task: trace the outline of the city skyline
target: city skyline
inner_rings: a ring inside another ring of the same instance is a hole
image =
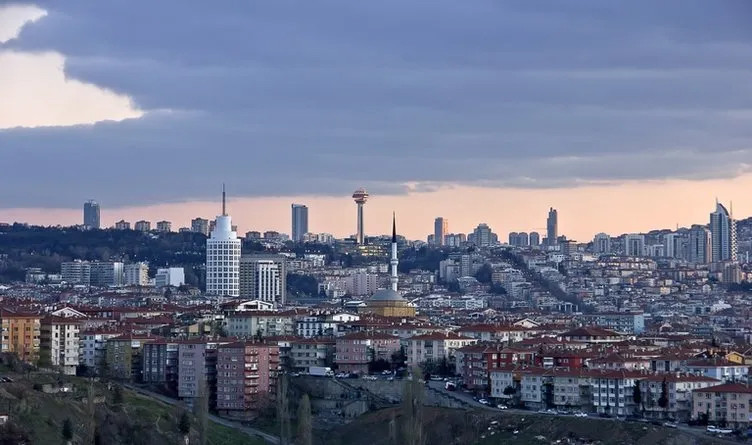
[[[752,204],[743,201],[744,183],[738,179],[728,183],[708,181],[708,187],[699,191],[687,190],[683,182],[665,182],[655,188],[650,184],[635,185],[637,190],[589,188],[578,189],[580,195],[571,195],[564,190],[546,193],[550,199],[539,206],[529,197],[536,194],[536,190],[515,190],[506,192],[485,188],[456,188],[443,191],[452,203],[469,193],[481,196],[485,199],[507,199],[520,210],[512,214],[487,208],[471,212],[468,203],[456,201],[459,205],[449,205],[431,200],[429,206],[417,207],[413,204],[421,199],[411,195],[394,196],[370,196],[365,229],[366,235],[389,235],[379,229],[388,223],[393,210],[404,216],[402,233],[409,238],[423,240],[433,232],[435,215],[442,214],[452,222],[452,233],[470,233],[480,222],[485,222],[504,239],[509,232],[537,232],[544,236],[548,207],[555,207],[560,215],[559,233],[579,242],[591,241],[596,233],[604,232],[613,236],[659,229],[674,229],[677,225],[688,228],[695,224],[707,225],[709,211],[719,196],[724,203],[734,202],[735,220],[752,216]],[[327,232],[339,237],[355,235],[356,217],[349,194],[339,197],[295,197],[290,200],[283,198],[230,198],[239,234],[252,230],[275,230],[285,234],[290,231],[290,203],[305,201],[311,212],[308,226],[313,233]],[[173,230],[191,226],[191,219],[198,217],[213,220],[216,212],[216,200],[131,208],[111,208],[101,201],[102,227],[111,227],[121,219],[133,223],[143,219],[155,223],[161,220],[171,221]],[[11,209],[4,211],[1,222],[22,222],[41,225],[76,225],[81,223],[81,207],[74,209]],[[692,206],[671,206],[665,204],[666,196],[675,196],[677,202],[693,202]],[[590,203],[607,194],[611,199],[602,201],[598,212],[593,212]],[[633,209],[641,209],[638,215],[631,214]],[[650,217],[641,219],[642,214]]]

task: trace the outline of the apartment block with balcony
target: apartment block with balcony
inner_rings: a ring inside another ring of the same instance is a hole
[[[2,339],[0,345],[1,352],[6,353],[14,353],[22,360],[28,362],[33,362],[38,358],[40,346],[41,324],[41,317],[35,314],[25,313],[9,309],[2,309],[0,312],[0,325],[2,328]]]
[[[80,339],[79,334],[80,320],[73,318],[51,316],[47,316],[41,320],[40,335],[40,364],[59,369],[66,375],[76,375],[76,369],[80,361]]]
[[[295,340],[291,341],[290,359],[292,368],[301,372],[308,373],[311,366],[318,367],[331,366],[333,363],[335,347],[336,343],[334,339],[311,339],[307,338],[305,339]]]
[[[217,372],[217,384],[216,407],[219,412],[241,412],[249,414],[263,408],[266,404],[273,403],[276,389],[277,376],[280,369],[279,349],[277,345],[271,344],[251,342],[237,342],[220,345],[218,349],[216,366]]]
[[[750,426],[750,419],[752,419],[752,388],[740,383],[727,383],[722,385],[712,386],[695,390],[692,394],[692,418],[699,421],[705,416],[710,424],[724,423],[733,428],[746,428]]]

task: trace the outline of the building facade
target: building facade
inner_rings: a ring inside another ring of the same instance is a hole
[[[41,320],[40,333],[40,363],[43,366],[48,365],[54,368],[60,369],[63,374],[70,375],[76,375],[76,369],[80,361],[80,340],[79,335],[80,321],[74,318],[47,316]]]
[[[92,229],[100,229],[100,208],[99,203],[93,200],[90,200],[84,203],[83,212],[83,224],[85,228]]]
[[[216,217],[214,230],[212,230],[211,235],[207,240],[206,279],[206,291],[208,295],[236,297],[240,296],[239,285],[239,271],[241,252],[241,241],[238,237],[236,231],[232,230],[232,221],[230,216],[226,214],[225,193],[223,187],[222,214]]]
[[[283,306],[286,302],[286,257],[280,255],[258,254],[242,255],[239,262],[239,291],[240,297],[274,303]]]
[[[300,204],[291,204],[292,222],[291,229],[292,240],[295,242],[304,242],[304,235],[309,232],[308,227],[308,210],[307,206]]]
[[[279,349],[277,345],[260,343],[244,342],[236,342],[218,346],[217,356],[217,386],[216,407],[217,411],[256,411],[268,404],[274,403],[276,389],[277,375],[280,369]]]

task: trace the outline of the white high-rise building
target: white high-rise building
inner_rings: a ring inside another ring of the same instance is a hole
[[[207,241],[206,276],[206,294],[210,295],[239,297],[239,265],[241,253],[241,241],[238,237],[236,232],[232,230],[232,219],[226,212],[225,190],[223,185],[222,200],[222,214],[216,217],[214,227]]]
[[[286,258],[280,255],[258,254],[242,256],[240,260],[240,296],[244,298],[255,299],[282,305],[286,303]]]
[[[625,255],[627,256],[640,257],[645,256],[646,252],[645,247],[645,236],[641,234],[626,234],[625,237]]]
[[[711,262],[736,261],[737,252],[736,239],[736,225],[732,215],[729,212],[722,204],[716,202],[716,210],[710,214],[710,223],[709,227],[711,234]]]
[[[611,238],[608,234],[604,233],[599,233],[595,235],[593,242],[593,249],[595,253],[602,254],[607,254],[611,253]]]
[[[144,262],[137,262],[124,265],[124,283],[128,286],[147,286],[149,283],[148,273],[149,269],[148,264]]]

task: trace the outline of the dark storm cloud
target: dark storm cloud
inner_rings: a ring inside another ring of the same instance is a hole
[[[147,114],[139,119],[89,126],[0,130],[0,159],[5,168],[0,180],[0,206],[74,205],[91,195],[111,205],[141,204],[214,197],[218,182],[230,182],[234,193],[244,195],[345,194],[363,184],[373,193],[402,193],[454,184],[531,187],[557,187],[638,179],[688,178],[702,179],[746,172],[752,159],[752,84],[748,81],[752,68],[752,5],[745,1],[516,2],[482,1],[283,1],[264,2],[116,1],[98,2],[70,0],[37,3],[50,13],[2,47],[27,51],[56,50],[67,56],[66,75],[126,94]]]

